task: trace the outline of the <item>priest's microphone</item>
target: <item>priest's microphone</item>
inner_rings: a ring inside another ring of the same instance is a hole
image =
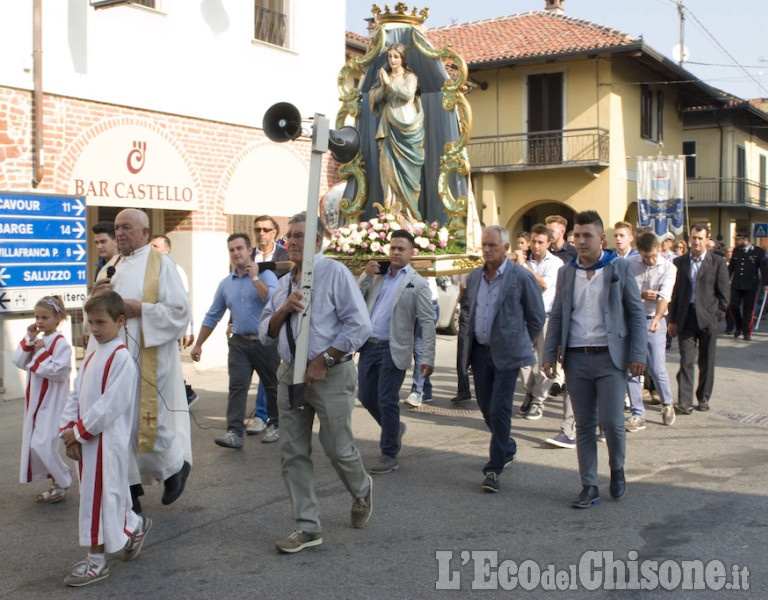
[[[106,277],[107,279],[111,279],[115,274],[116,270],[114,266],[110,264],[107,268],[106,273]]]

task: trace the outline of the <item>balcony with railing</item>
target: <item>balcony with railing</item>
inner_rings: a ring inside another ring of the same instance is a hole
[[[286,25],[287,15],[281,12],[274,11],[258,5],[255,7],[254,38],[274,45],[284,47],[286,44]]]
[[[686,179],[686,191],[689,207],[699,207],[714,206],[721,207],[742,206],[759,209],[768,210],[768,185],[744,178],[710,178],[706,179]]]
[[[473,172],[498,172],[596,166],[604,167],[609,165],[609,135],[607,130],[599,128],[576,129],[534,132],[506,135],[472,137],[467,147],[470,162]]]

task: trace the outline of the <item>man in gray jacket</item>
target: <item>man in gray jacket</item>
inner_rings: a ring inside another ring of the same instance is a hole
[[[631,376],[641,375],[645,369],[647,336],[645,315],[638,288],[630,271],[628,261],[617,260],[617,252],[601,249],[605,238],[602,220],[596,211],[584,211],[575,215],[574,237],[578,255],[577,259],[565,265],[558,273],[555,301],[550,315],[543,360],[545,375],[554,379],[557,357],[561,354],[576,422],[578,463],[583,488],[580,496],[571,504],[575,508],[588,508],[599,501],[597,482],[597,443],[595,431],[599,422],[606,435],[611,473],[610,492],[613,498],[619,499],[625,492],[624,462],[626,449],[626,434],[623,413],[628,369]]]
[[[482,248],[485,264],[469,273],[466,284],[466,308],[469,312],[469,323],[463,344],[462,369],[465,373],[471,365],[477,400],[486,424],[491,432],[490,457],[484,468],[483,489],[488,492],[499,492],[499,475],[516,457],[516,441],[510,437],[513,398],[516,381],[521,367],[536,364],[532,343],[542,330],[546,317],[540,287],[532,273],[510,261],[507,257],[509,249],[509,231],[504,227],[493,225],[486,228],[482,235]]]
[[[406,426],[400,422],[399,407],[399,392],[413,355],[414,333],[417,323],[422,329],[423,341],[422,376],[427,377],[432,373],[435,353],[435,321],[430,289],[427,282],[410,265],[415,242],[411,234],[403,230],[397,230],[390,236],[389,267],[379,274],[380,264],[371,260],[358,281],[366,302],[372,325],[372,335],[361,348],[358,369],[359,400],[382,428],[380,441],[381,457],[368,471],[373,474],[388,473],[398,468],[398,456]]]

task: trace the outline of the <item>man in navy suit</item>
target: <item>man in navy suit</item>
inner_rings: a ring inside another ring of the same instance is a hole
[[[516,458],[516,441],[510,437],[512,408],[515,385],[521,367],[536,364],[532,346],[544,324],[546,317],[540,288],[533,274],[508,260],[509,233],[506,228],[496,225],[485,228],[482,235],[482,248],[485,264],[468,274],[466,285],[466,310],[470,313],[463,346],[462,369],[465,373],[471,365],[477,400],[486,424],[491,432],[490,457],[483,470],[484,474],[483,489],[489,492],[499,492],[499,477],[505,467]]]
[[[696,395],[699,411],[707,411],[714,381],[715,355],[718,322],[724,318],[729,301],[730,290],[727,265],[724,258],[706,249],[710,230],[704,225],[698,224],[691,227],[689,239],[690,252],[675,259],[674,263],[677,269],[676,281],[669,307],[669,323],[668,332],[671,337],[679,336],[680,366],[677,376],[678,394],[677,414],[687,415],[692,412],[694,362],[698,355],[699,375]]]
[[[625,493],[624,463],[626,447],[626,434],[623,413],[628,370],[631,376],[641,375],[645,368],[647,338],[645,314],[637,286],[625,260],[617,260],[617,252],[602,249],[605,238],[602,220],[594,210],[575,214],[574,234],[578,257],[559,270],[556,297],[550,314],[542,367],[548,377],[554,378],[557,358],[561,354],[576,422],[579,470],[583,488],[580,496],[571,504],[575,508],[588,508],[599,500],[597,481],[597,442],[595,432],[598,422],[605,432],[611,472],[610,493],[616,500]]]

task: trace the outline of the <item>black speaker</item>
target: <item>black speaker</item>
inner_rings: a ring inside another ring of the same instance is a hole
[[[360,145],[360,137],[355,127],[345,126],[338,130],[330,130],[329,135],[329,150],[336,161],[340,163],[348,163],[355,157],[358,152]]]
[[[273,141],[280,143],[294,140],[300,136],[302,132],[301,127],[301,115],[297,108],[292,104],[285,102],[281,102],[273,105],[266,112],[263,119],[263,129],[268,138]]]

